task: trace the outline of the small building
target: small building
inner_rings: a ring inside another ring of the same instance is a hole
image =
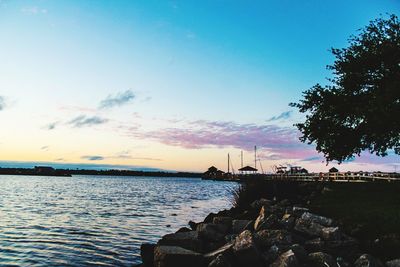
[[[336,173],[340,171],[337,169],[337,168],[333,167],[329,169],[329,173]]]
[[[225,173],[214,166],[210,166],[212,167],[209,167],[207,171],[203,174],[203,177],[208,178],[221,178],[224,174]]]
[[[254,174],[259,170],[250,166],[246,166],[244,167],[239,169],[239,172],[242,174],[250,174],[250,173]]]

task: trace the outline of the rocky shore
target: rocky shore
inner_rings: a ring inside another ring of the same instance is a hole
[[[345,234],[333,219],[315,214],[303,205],[297,205],[286,199],[279,201],[260,199],[255,201],[246,209],[233,208],[210,214],[201,223],[189,222],[190,228],[181,228],[175,233],[165,235],[155,244],[141,244],[141,255],[143,264],[138,266],[177,267],[185,266],[194,267],[234,267],[249,266],[260,267],[264,266],[281,267],[296,267],[300,266],[315,267],[345,267],[349,266],[360,267],[395,267],[400,266],[400,251],[399,258],[384,262],[360,250],[358,241],[354,238]]]

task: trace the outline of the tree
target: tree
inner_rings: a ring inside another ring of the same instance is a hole
[[[317,84],[303,93],[303,99],[296,103],[290,103],[290,106],[298,108],[301,113],[306,113],[305,122],[295,124],[302,134],[301,141],[310,144],[315,142],[317,151],[323,153],[327,162],[336,160],[340,163],[366,150],[379,156],[386,156],[389,150],[393,149],[396,154],[400,154],[400,24],[397,16],[392,15],[387,19],[381,18],[371,21],[368,26],[360,30],[358,35],[354,35],[349,38],[349,47],[341,49],[330,49],[335,58],[334,64],[326,67],[333,72],[333,78],[329,79],[330,84],[323,86]]]

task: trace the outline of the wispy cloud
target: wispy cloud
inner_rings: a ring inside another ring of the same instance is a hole
[[[47,14],[48,12],[48,10],[43,8],[40,8],[36,6],[32,6],[30,7],[23,7],[21,10],[22,13],[32,15]]]
[[[161,161],[163,160],[159,158],[145,157],[132,156],[129,150],[125,150],[118,153],[114,156],[108,158],[128,159],[137,160],[155,161]]]
[[[50,123],[45,126],[44,125],[44,129],[50,130],[54,130],[57,126],[59,123],[60,122],[54,122]]]
[[[48,151],[50,147],[48,146],[43,146],[39,149],[46,151]]]
[[[99,105],[99,109],[104,109],[111,108],[119,106],[121,106],[128,103],[134,99],[135,98],[135,94],[130,90],[127,90],[127,91],[120,93],[114,96],[110,95],[105,99],[101,101]]]
[[[74,127],[78,128],[86,126],[90,126],[102,124],[108,122],[108,119],[97,116],[94,116],[88,117],[84,115],[81,115],[77,117],[68,122],[67,124],[71,125]]]
[[[267,122],[275,121],[279,120],[283,120],[288,119],[291,117],[293,111],[285,111],[287,112],[282,112],[282,113],[276,116],[274,116],[267,120]]]
[[[174,146],[178,146],[189,149],[196,149],[212,147],[233,147],[244,150],[251,151],[255,144],[266,152],[266,157],[270,157],[270,159],[301,159],[317,155],[313,146],[307,145],[302,143],[298,140],[300,133],[294,127],[280,127],[272,125],[238,124],[233,122],[219,121],[210,121],[200,120],[189,122],[186,127],[178,128],[169,128],[146,132],[138,131],[130,133],[137,138],[148,139],[152,139],[164,144]]]
[[[81,159],[83,159],[91,161],[99,161],[104,160],[104,157],[103,156],[93,155],[84,155],[86,156],[82,156]]]
[[[0,111],[4,109],[6,106],[6,102],[4,97],[2,96],[0,96]]]

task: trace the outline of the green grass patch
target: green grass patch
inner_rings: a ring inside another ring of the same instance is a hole
[[[362,248],[374,255],[386,259],[391,259],[400,257],[400,183],[388,182],[380,183],[330,183],[326,184],[326,190],[314,197],[310,204],[311,209],[317,213],[333,218],[339,221],[345,231],[360,240]]]

